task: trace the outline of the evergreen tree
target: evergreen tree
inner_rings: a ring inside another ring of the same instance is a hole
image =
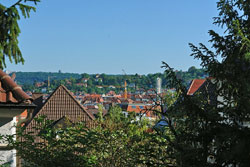
[[[166,137],[171,144],[169,146],[175,150],[174,156],[178,166],[249,166],[250,162],[250,131],[249,127],[250,117],[250,26],[250,0],[219,0],[217,7],[219,11],[219,16],[214,18],[214,24],[215,24],[227,30],[221,35],[210,29],[211,42],[214,52],[208,49],[205,45],[201,44],[198,47],[192,44],[190,46],[193,52],[192,56],[201,60],[201,64],[207,71],[212,78],[207,80],[206,85],[202,91],[191,97],[186,94],[187,90],[176,77],[172,69],[164,62],[164,66],[168,75],[172,79],[171,84],[175,86],[179,96],[177,101],[173,107],[170,107],[166,113],[167,119],[171,133],[174,137],[172,140]],[[217,57],[222,58],[221,62]]]
[[[20,20],[20,17],[19,10],[24,18],[30,17],[30,12],[32,11],[36,11],[36,8],[25,3],[28,1],[34,2],[35,6],[39,1],[40,3],[40,0],[18,0],[16,3],[9,7],[4,6],[1,2],[0,5],[0,55],[0,68],[2,68],[6,67],[6,57],[8,57],[11,63],[14,61],[16,64],[22,62],[20,63],[24,63],[24,58],[23,60],[22,54],[18,45],[18,37],[20,33],[20,29],[18,24],[18,20]]]

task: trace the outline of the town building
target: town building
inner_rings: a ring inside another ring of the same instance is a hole
[[[12,78],[1,70],[0,71],[0,131],[1,135],[15,135],[16,133],[16,126],[20,125],[24,123],[30,119],[32,115],[33,111],[36,106],[32,103],[32,98],[23,91],[20,86],[17,85],[14,81],[15,78],[13,76]],[[8,147],[8,143],[4,142],[6,141],[1,141],[0,146],[0,165],[7,163],[12,167],[16,167],[16,150],[9,148]]]

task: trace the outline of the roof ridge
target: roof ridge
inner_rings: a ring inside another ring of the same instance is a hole
[[[194,80],[196,79],[193,79],[189,88],[187,94],[189,94],[190,90],[191,89],[193,84],[194,84]]]
[[[59,88],[60,86],[65,89],[63,90],[67,90],[66,91],[70,96],[80,107],[81,108],[87,113],[90,118],[94,120],[95,118],[93,115],[83,108],[83,106],[78,102],[67,88],[63,85],[60,85]]]
[[[46,107],[46,105],[49,101],[60,88],[64,89],[69,96],[76,102],[79,107],[80,105],[80,108],[84,110],[91,119],[93,120],[95,119],[94,116],[84,109],[82,105],[80,104],[79,103],[73,96],[69,90],[63,85],[62,84],[58,86],[49,97],[44,103],[43,105],[34,117],[44,108]]]

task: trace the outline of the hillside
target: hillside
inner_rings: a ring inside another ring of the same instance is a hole
[[[16,80],[20,85],[29,84],[34,84],[34,82],[42,82],[49,79],[47,78],[49,77],[53,80],[62,80],[68,78],[74,78],[76,79],[81,78],[81,75],[76,73],[71,73],[47,72],[15,72],[16,74]]]
[[[156,88],[156,78],[158,77],[162,79],[162,87],[167,88],[168,79],[164,73],[159,73],[143,75],[136,74],[132,75],[119,75],[97,74],[89,74],[85,73],[81,74],[74,73],[48,72],[16,72],[16,82],[23,87],[24,91],[40,91],[46,89],[46,91],[53,90],[62,83],[64,85],[73,92],[81,91],[87,93],[101,93],[99,94],[105,93],[110,90],[113,90],[117,92],[123,91],[124,83],[126,79],[128,91],[133,92],[137,89],[141,88],[145,89]],[[208,76],[203,69],[196,69],[195,67],[191,67],[186,71],[176,71],[177,77],[181,79],[187,87],[192,79],[199,78],[204,78]]]

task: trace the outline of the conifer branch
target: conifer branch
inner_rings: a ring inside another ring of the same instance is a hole
[[[1,14],[1,15],[4,14],[12,8],[16,6],[17,5],[18,5],[24,0],[18,0],[17,2],[4,10]]]

